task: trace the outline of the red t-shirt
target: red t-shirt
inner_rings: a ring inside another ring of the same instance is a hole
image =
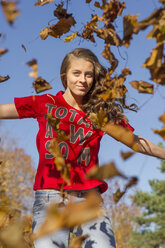
[[[100,145],[100,141],[104,133],[103,131],[97,129],[93,129],[88,118],[86,122],[82,117],[86,114],[70,106],[63,97],[63,93],[61,90],[56,96],[48,94],[19,98],[15,98],[15,105],[20,119],[25,118],[34,118],[38,120],[39,129],[36,141],[39,154],[39,160],[37,172],[35,177],[34,190],[41,189],[60,189],[63,184],[65,189],[72,190],[84,190],[93,188],[99,186],[101,193],[105,192],[108,188],[106,182],[93,179],[86,179],[85,176],[88,170],[97,164],[98,164],[98,154]],[[71,185],[68,185],[60,175],[60,173],[56,168],[53,155],[48,150],[50,140],[57,137],[57,135],[45,118],[46,113],[51,113],[56,118],[60,119],[61,124],[60,124],[59,128],[65,131],[66,134],[70,136],[69,140],[66,140],[59,143],[60,150],[67,164],[71,164],[70,173],[70,179]],[[123,127],[128,124],[122,123]]]

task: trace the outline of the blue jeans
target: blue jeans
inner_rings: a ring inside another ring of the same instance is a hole
[[[109,218],[106,215],[99,218],[81,225],[81,226],[73,228],[72,233],[78,236],[84,235],[88,235],[88,237],[83,243],[82,248],[115,248],[115,241],[111,223]],[[84,200],[84,198],[77,196],[70,196],[68,193],[68,199],[65,199],[61,196],[59,191],[52,190],[42,191],[35,191],[35,201],[33,207],[33,232],[35,233],[44,221],[45,217],[46,209],[50,203],[54,202],[55,203],[59,203],[64,200],[64,204],[67,204],[70,198],[77,202]],[[62,229],[38,239],[34,243],[35,248],[66,248],[69,246],[70,234],[70,230],[63,227]]]

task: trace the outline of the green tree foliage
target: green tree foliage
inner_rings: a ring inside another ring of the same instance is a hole
[[[151,192],[149,193],[138,191],[135,196],[135,202],[137,206],[141,208],[142,214],[141,216],[135,217],[135,222],[139,224],[139,226],[132,234],[131,243],[133,247],[140,248],[164,248],[165,246],[165,180],[161,180],[155,179],[153,180],[149,180],[149,183],[151,187]],[[161,167],[159,168],[162,173],[165,173],[165,161],[161,161]]]

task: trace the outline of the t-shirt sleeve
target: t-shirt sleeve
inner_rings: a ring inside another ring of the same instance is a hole
[[[119,124],[120,125],[124,127],[128,128],[133,132],[134,132],[134,128],[128,123],[127,123],[123,118]]]
[[[20,119],[27,118],[39,118],[37,117],[41,116],[42,110],[42,96],[38,96],[34,95],[35,96],[30,96],[18,98],[14,98],[14,102]]]

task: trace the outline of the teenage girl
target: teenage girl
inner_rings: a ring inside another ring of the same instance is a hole
[[[47,206],[52,202],[58,203],[62,201],[62,197],[60,193],[61,186],[68,194],[68,198],[74,191],[74,201],[81,201],[90,190],[94,189],[100,194],[107,190],[107,185],[105,182],[93,179],[86,179],[85,176],[88,170],[98,163],[98,156],[100,141],[104,132],[92,126],[88,118],[88,113],[97,111],[101,107],[106,110],[108,120],[116,122],[125,127],[133,129],[126,121],[121,112],[121,106],[107,101],[103,102],[97,101],[96,92],[101,92],[106,75],[106,70],[99,62],[97,57],[88,49],[78,48],[67,54],[64,59],[61,66],[61,77],[62,83],[66,92],[59,91],[56,96],[48,94],[19,98],[15,98],[15,104],[4,104],[0,105],[0,119],[34,118],[38,121],[39,129],[37,136],[37,147],[39,154],[39,162],[34,184],[35,198],[33,209],[33,232],[36,232],[43,222]],[[93,221],[84,224],[80,227],[76,227],[71,231],[78,236],[88,234],[89,236],[83,243],[83,248],[115,248],[115,241],[110,219],[106,215]],[[49,124],[45,117],[50,112],[54,118],[60,119],[59,129],[64,131],[70,138],[59,143],[59,147],[64,158],[67,164],[71,164],[70,173],[70,185],[62,178],[54,162],[54,157],[49,151],[50,140],[57,137],[56,133]],[[68,247],[70,230],[63,228],[63,229],[39,239],[35,241],[35,248],[45,248]],[[165,149],[159,147],[144,138],[134,134],[134,139],[137,143],[138,147],[138,152],[163,159],[165,159]],[[65,199],[64,201],[65,205],[69,199]]]

